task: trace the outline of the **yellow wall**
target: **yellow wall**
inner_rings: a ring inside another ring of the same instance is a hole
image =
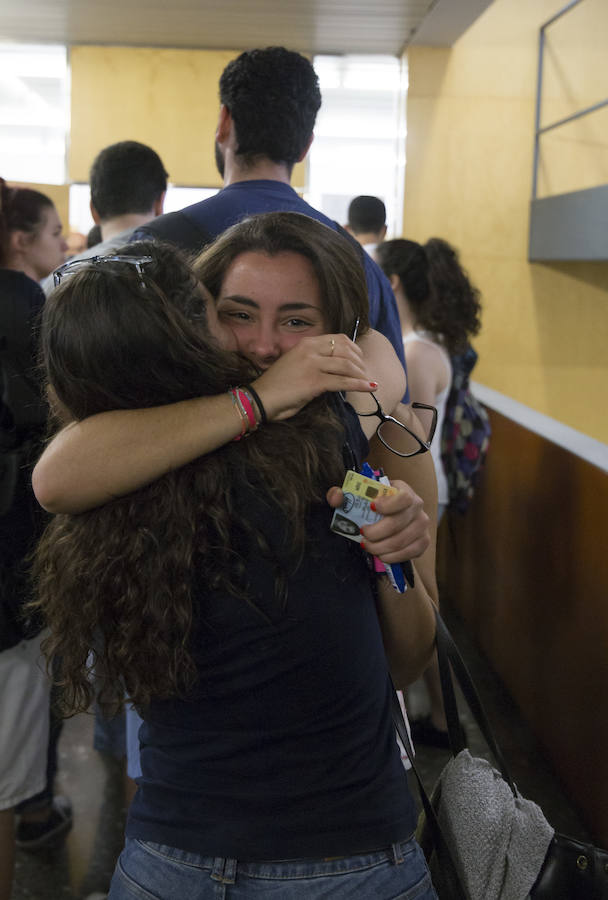
[[[606,47],[608,43],[608,6],[605,0],[586,0],[546,29],[543,59],[543,83],[541,113],[541,126],[545,126],[605,100],[608,96],[608,80],[604,75]],[[544,134],[540,141],[538,196],[571,191],[608,183],[608,107]]]
[[[70,179],[87,183],[90,165],[98,152],[104,147],[117,141],[132,139],[150,145],[159,153],[173,183],[185,186],[222,186],[214,161],[214,137],[219,107],[218,83],[223,67],[238,54],[233,51],[208,51],[112,47],[75,46],[71,50],[71,126],[69,164]]]
[[[608,417],[605,413],[605,398],[608,394],[608,263],[531,264],[527,262],[528,221],[532,173],[538,27],[564,5],[558,0],[496,0],[452,49],[413,47],[408,52],[409,79],[404,234],[421,242],[433,235],[443,236],[461,251],[462,260],[484,295],[483,331],[475,341],[480,357],[474,376],[478,381],[599,440],[608,443]],[[593,3],[600,24],[608,24],[608,6]],[[580,31],[595,45],[594,28]],[[605,86],[604,65],[594,70]],[[592,96],[587,82],[578,95]],[[580,46],[579,59],[585,56],[585,46]]]
[[[87,182],[90,166],[95,156],[104,147],[119,140],[137,140],[154,148],[159,154],[173,184],[184,186],[221,187],[221,181],[214,160],[214,138],[219,108],[219,78],[226,64],[238,55],[238,51],[216,51],[104,46],[73,46],[70,52],[71,74],[71,125],[69,159],[69,176],[72,181]],[[305,185],[304,165],[294,167],[293,185]]]

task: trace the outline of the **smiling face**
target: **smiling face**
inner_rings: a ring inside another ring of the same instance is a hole
[[[228,268],[224,277],[217,302],[217,310],[220,322],[229,327],[236,340],[238,350],[261,369],[265,369],[300,341],[302,337],[319,335],[327,331],[318,281],[312,264],[305,256],[287,250],[274,255],[251,251],[240,254]]]

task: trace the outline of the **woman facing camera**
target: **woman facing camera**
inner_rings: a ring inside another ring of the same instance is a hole
[[[166,247],[138,244],[112,259],[67,269],[44,314],[43,345],[49,383],[59,411],[77,422],[110,410],[147,410],[196,397],[226,396],[238,438],[126,496],[78,516],[57,516],[38,552],[39,603],[52,631],[47,653],[60,656],[71,711],[87,708],[92,695],[87,669],[98,659],[107,676],[103,696],[119,705],[124,687],[142,713],[141,746],[142,777],[130,811],[126,845],[116,869],[109,897],[215,897],[264,897],[279,889],[283,896],[399,896],[415,889],[419,897],[435,898],[422,853],[412,838],[416,814],[401,765],[390,713],[391,687],[383,638],[398,678],[412,680],[429,660],[434,634],[433,598],[422,573],[405,601],[381,579],[373,586],[366,557],[359,545],[329,531],[332,510],[324,496],[343,480],[345,443],[362,460],[368,442],[351,407],[325,391],[292,416],[276,421],[272,389],[263,400],[258,368],[275,352],[264,352],[256,364],[221,347],[234,342],[184,263]],[[345,335],[366,324],[365,283],[349,252],[336,248],[335,272],[343,286],[340,304],[326,294],[335,288],[332,274],[324,284],[304,248],[318,252],[305,224],[294,223],[302,250],[276,250],[310,260],[312,284],[298,297],[296,284],[280,293],[291,317],[274,319],[279,328],[301,328],[307,305],[317,310],[324,334],[310,335],[308,355],[334,360]],[[380,525],[399,532],[398,548],[411,524],[399,495]],[[286,221],[284,247],[295,240]],[[411,498],[406,486],[397,481],[398,493]],[[244,299],[259,303],[252,286]],[[264,224],[273,234],[281,221]]]

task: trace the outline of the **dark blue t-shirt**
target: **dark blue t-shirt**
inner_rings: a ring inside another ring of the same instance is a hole
[[[172,227],[175,227],[175,242],[179,245],[179,218],[171,220],[172,216],[183,216],[202,230],[201,246],[247,216],[269,212],[297,212],[311,217],[337,231],[337,223],[302,200],[290,185],[274,180],[252,180],[230,184],[215,195],[184,209],[179,213],[161,217],[138,229],[132,237],[137,240],[156,236],[156,230],[160,229],[157,235],[172,240]],[[368,288],[370,326],[388,338],[404,368],[405,364],[399,316],[390,283],[378,265],[368,254],[363,252],[362,256]],[[410,402],[407,390],[402,402]]]
[[[192,647],[200,678],[188,698],[151,703],[140,731],[142,777],[128,817],[127,835],[205,855],[260,860],[348,855],[390,845],[411,835],[415,827],[415,814],[391,719],[391,685],[365,555],[357,544],[328,531],[332,512],[325,503],[312,508],[306,529],[309,536],[303,563],[293,572],[284,513],[266,501],[263,485],[254,483],[241,489],[236,516],[247,517],[255,533],[263,534],[268,550],[262,554],[252,533],[243,535],[236,549],[245,562],[250,584],[250,603],[209,589],[201,572],[196,587],[197,622]],[[286,603],[275,598],[277,566],[288,574]]]

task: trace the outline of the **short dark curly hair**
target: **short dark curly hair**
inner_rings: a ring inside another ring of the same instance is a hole
[[[300,54],[282,47],[247,50],[225,67],[220,79],[220,101],[229,110],[235,126],[239,156],[250,165],[262,156],[276,163],[284,163],[291,169],[302,156],[312,135],[317,113],[321,104],[321,95],[317,76],[310,61]]]
[[[90,172],[91,201],[102,221],[126,214],[147,213],[152,210],[156,201],[167,188],[167,173],[159,156],[152,148],[136,141],[126,140],[111,145],[101,150],[93,162]]]

